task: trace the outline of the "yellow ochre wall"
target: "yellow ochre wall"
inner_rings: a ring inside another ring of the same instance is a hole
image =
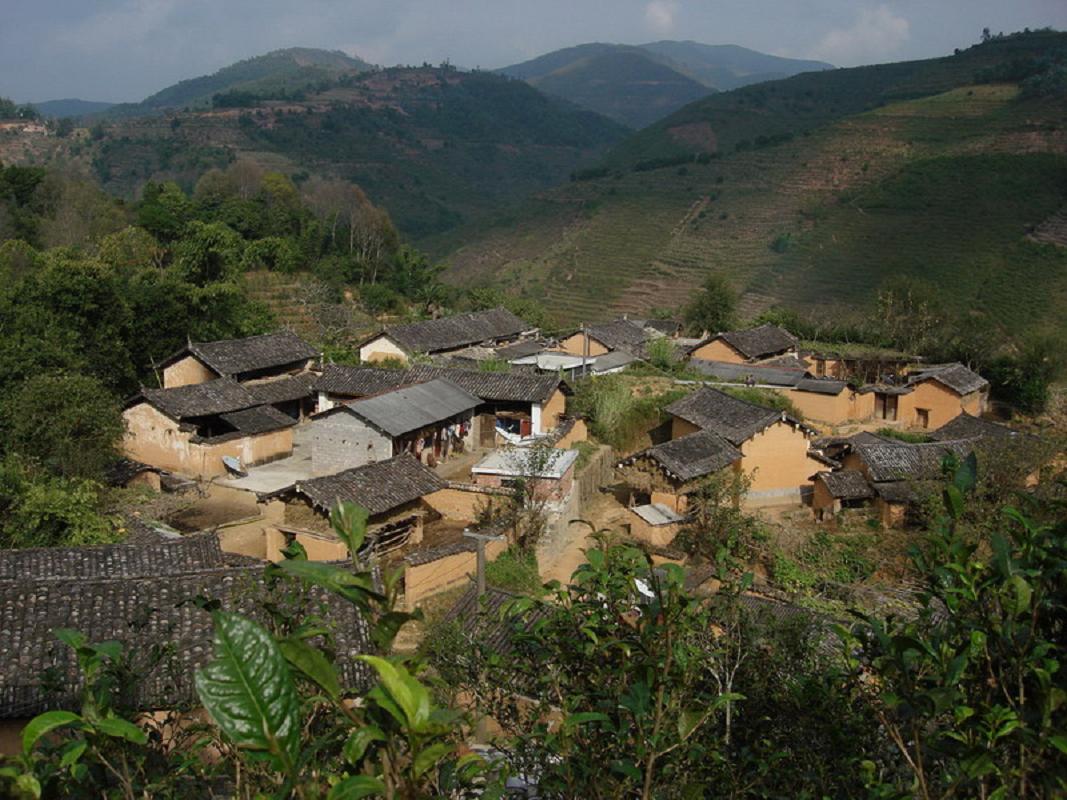
[[[187,385],[203,383],[221,377],[210,369],[194,356],[188,355],[163,369],[163,388],[172,388]]]
[[[582,419],[576,419],[573,425],[568,433],[557,441],[554,446],[559,449],[570,449],[575,443],[588,441],[588,428],[586,422]]]
[[[906,426],[919,426],[917,409],[924,408],[929,410],[929,421],[928,428],[932,430],[940,427],[963,412],[964,405],[961,396],[934,380],[926,380],[916,384],[913,392],[900,396],[898,417]],[[968,399],[977,396],[977,392],[969,396]],[[971,405],[976,405],[972,400]]]
[[[243,465],[257,464],[291,454],[293,447],[292,428],[286,428],[262,434],[237,438],[214,444],[197,444],[191,442],[192,432],[179,430],[179,424],[144,401],[127,409],[123,415],[126,426],[124,441],[124,451],[128,457],[158,468],[172,471],[185,476],[208,478],[226,474],[222,459],[223,455],[239,458]]]
[[[385,336],[380,336],[363,345],[360,349],[360,361],[371,363],[394,359],[404,362],[408,362],[408,354],[401,348]]]
[[[556,350],[579,356],[584,355],[583,349],[585,337],[580,331],[560,341]],[[592,357],[595,356],[603,355],[609,352],[608,348],[591,336],[589,336],[589,348],[588,355]]]
[[[469,582],[469,577],[476,573],[477,559],[476,551],[458,553],[427,563],[416,565],[406,565],[404,571],[404,599],[407,610],[414,610],[426,597]],[[503,540],[487,541],[485,545],[487,561],[492,561],[507,548],[507,542]]]
[[[858,394],[846,388],[836,395],[831,395],[787,389],[775,390],[789,399],[805,419],[832,424],[868,419],[874,415],[874,393]]]
[[[691,353],[691,357],[705,360],[739,364],[747,363],[747,359],[738,351],[721,339],[713,339],[713,340],[697,348]]]
[[[655,526],[651,525],[643,519],[634,511],[628,517],[631,536],[636,539],[658,547],[665,547],[670,545],[676,537],[680,529],[680,523],[673,523]]]
[[[544,405],[542,411],[542,425],[546,431],[555,429],[558,426],[560,417],[564,416],[566,408],[566,397],[561,389],[557,388]]]
[[[697,432],[701,429],[697,426],[679,417],[673,416],[671,422],[671,440],[676,439],[689,434]]]
[[[742,454],[741,469],[751,477],[750,493],[797,489],[809,483],[808,478],[813,472],[813,462],[808,456],[808,441],[803,432],[789,423],[778,421],[745,442],[740,447]]]

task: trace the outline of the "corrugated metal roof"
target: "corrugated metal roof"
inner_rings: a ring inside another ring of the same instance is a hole
[[[691,358],[688,364],[694,369],[704,374],[722,381],[733,382],[741,382],[751,378],[755,383],[786,387],[796,387],[804,378],[804,370],[789,368],[749,364],[739,364]]]
[[[351,402],[345,405],[350,411],[385,433],[395,437],[441,423],[472,410],[482,402],[479,398],[452,382],[444,379],[434,379],[426,382],[404,387],[375,396]]]
[[[630,508],[630,510],[647,523],[654,526],[660,526],[678,523],[684,521],[684,517],[678,514],[667,506],[659,503],[653,503]]]

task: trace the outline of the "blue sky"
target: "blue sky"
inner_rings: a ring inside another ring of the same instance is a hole
[[[721,0],[344,0],[0,0],[0,94],[22,102],[71,97],[117,101],[137,100],[180,79],[208,73],[235,61],[281,47],[304,46],[346,50],[377,64],[437,62],[447,59],[460,66],[492,68],[514,63],[557,48],[590,41],[637,43],[661,39],[690,39],[712,44],[737,44],[780,55],[821,59],[842,66],[936,56],[976,42],[982,27],[1006,31],[1045,26],[1067,29],[1067,0]]]

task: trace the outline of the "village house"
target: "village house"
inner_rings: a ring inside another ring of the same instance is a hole
[[[391,360],[407,363],[416,355],[432,355],[449,353],[480,344],[496,346],[537,334],[537,329],[504,308],[494,309],[387,327],[359,345],[360,360],[367,363]]]
[[[813,476],[812,507],[817,519],[822,520],[841,512],[845,508],[853,508],[862,506],[875,497],[875,491],[861,472],[854,469],[843,469],[835,471],[820,471]]]
[[[874,394],[858,391],[854,386],[844,381],[831,378],[816,378],[805,376],[786,391],[781,392],[806,420],[833,425],[866,420],[872,418],[874,411]]]
[[[978,417],[985,412],[988,404],[989,382],[962,364],[927,365],[908,373],[905,383],[884,383],[863,387],[860,391],[874,394],[874,419],[922,429],[937,429],[963,412]]]
[[[808,490],[813,467],[822,463],[817,454],[808,448],[812,430],[783,412],[744,401],[718,390],[706,386],[666,407],[665,411],[671,416],[671,438],[676,439],[703,430],[716,434],[741,451],[740,470],[749,477],[750,485],[744,501],[747,506],[799,503]]]
[[[358,466],[406,452],[433,466],[454,452],[462,452],[475,441],[474,412],[482,400],[449,380],[434,378],[367,397],[335,405],[312,418],[310,425],[311,458],[314,472],[319,473]]]
[[[161,718],[164,711],[197,708],[193,677],[214,657],[212,616],[197,600],[217,601],[223,610],[242,613],[265,623],[265,603],[280,603],[295,615],[313,611],[329,630],[342,686],[358,691],[369,687],[370,673],[355,657],[372,651],[367,622],[354,606],[326,590],[309,585],[299,597],[277,593],[265,576],[265,563],[223,552],[215,534],[199,534],[148,543],[0,551],[0,603],[5,621],[0,627],[0,754],[13,755],[21,752],[20,731],[32,717],[49,710],[81,711],[84,679],[74,650],[58,642],[52,631],[62,628],[78,630],[91,642],[118,641],[125,650],[146,653],[162,646],[170,653],[130,687],[122,687],[119,702],[123,708]]]
[[[723,332],[707,337],[689,350],[689,358],[707,361],[740,364],[752,364],[766,362],[771,359],[797,356],[797,338],[780,327],[770,324],[765,324],[755,328],[743,330]]]
[[[569,497],[573,488],[575,467],[579,454],[577,450],[550,448],[520,448],[514,447],[495,450],[471,468],[472,481],[476,486],[511,489],[527,482],[530,496],[539,500],[554,503],[561,503]]]
[[[265,405],[245,386],[228,377],[163,389],[145,389],[126,402],[123,413],[125,429],[123,448],[125,456],[134,461],[189,477],[208,478],[227,473],[223,457],[237,459],[242,466],[264,463],[290,455],[293,449],[293,418],[270,405]]]
[[[844,469],[859,473],[869,484],[873,491],[875,508],[884,527],[893,527],[905,523],[910,509],[920,502],[927,491],[935,489],[944,480],[942,471],[945,458],[951,455],[959,459],[965,458],[975,450],[975,440],[962,440],[927,443],[911,443],[882,440],[878,441],[862,441],[855,444],[841,457]]]
[[[916,358],[896,351],[864,345],[835,344],[830,346],[804,347],[800,349],[799,356],[813,376],[849,381],[857,385],[880,382],[887,377],[900,378],[909,364],[915,363]]]
[[[579,357],[594,357],[603,356],[613,351],[622,350],[634,355],[641,355],[649,338],[663,334],[645,328],[640,322],[622,318],[613,321],[588,325],[561,338],[553,349]]]
[[[413,383],[442,378],[461,387],[481,400],[475,412],[478,422],[479,446],[495,447],[498,435],[503,438],[538,436],[553,431],[565,413],[566,398],[573,393],[568,384],[556,375],[542,375],[520,372],[491,372],[421,365],[404,370],[395,370],[327,365],[316,384],[319,412],[332,408],[335,404],[373,395]]]

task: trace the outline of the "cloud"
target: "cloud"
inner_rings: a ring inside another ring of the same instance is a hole
[[[907,19],[896,14],[884,4],[862,10],[851,27],[831,30],[824,35],[810,52],[812,57],[828,61],[837,65],[847,66],[863,63],[872,63],[881,58],[892,55],[910,39],[910,25]]]
[[[645,20],[648,27],[656,34],[666,35],[673,31],[678,4],[673,0],[653,0],[645,5]]]

